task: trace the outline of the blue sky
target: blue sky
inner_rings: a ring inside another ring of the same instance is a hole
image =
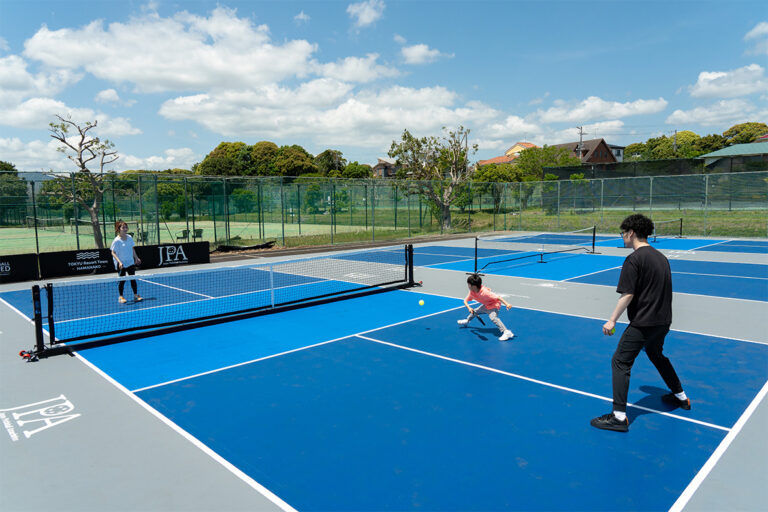
[[[685,129],[701,134],[720,133],[737,122],[768,122],[768,3],[761,1],[391,1],[264,1],[0,0],[0,159],[14,163],[19,170],[72,170],[46,129],[57,113],[79,122],[98,120],[98,135],[114,142],[120,155],[114,170],[190,168],[222,141],[298,143],[315,155],[329,148],[341,150],[348,160],[374,164],[406,128],[416,135],[441,135],[443,127],[467,126],[480,149],[473,159],[495,157],[519,140],[550,145],[578,140],[577,126],[584,126],[586,139],[604,137],[609,143],[624,145]]]

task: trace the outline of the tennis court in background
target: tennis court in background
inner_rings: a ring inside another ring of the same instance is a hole
[[[690,411],[673,410],[660,400],[666,389],[650,362],[641,356],[634,366],[629,397],[630,434],[607,433],[590,427],[589,419],[611,410],[610,355],[616,340],[601,336],[602,319],[517,307],[500,315],[516,336],[510,342],[499,342],[496,327],[471,322],[468,328],[457,328],[456,320],[466,315],[461,299],[409,288],[175,332],[79,351],[79,356],[232,465],[248,479],[267,489],[274,503],[286,510],[666,510],[686,503],[686,489],[767,386],[768,344],[674,330],[667,337],[668,352],[694,405]],[[140,321],[161,324],[170,314],[157,301],[173,300],[171,311],[188,309],[201,300],[247,300],[249,306],[275,303],[275,290],[291,291],[284,301],[321,294],[323,285],[341,293],[386,280],[390,272],[403,281],[402,247],[321,257],[320,271],[282,261],[268,273],[263,264],[145,276],[139,284],[145,301],[127,305]],[[768,302],[768,265],[671,259],[675,291]],[[517,263],[486,273],[486,283],[508,276],[615,286],[623,256],[575,253],[544,263]],[[463,283],[476,264],[474,246],[427,245],[414,248],[413,265],[445,270],[444,279]],[[74,316],[59,319],[87,333],[121,315],[112,279],[92,284],[91,303],[66,310]],[[504,240],[497,249],[478,248],[478,262],[525,254]],[[0,298],[31,318],[29,291],[1,293]],[[327,263],[343,270],[327,275]],[[230,274],[221,289],[210,286]]]

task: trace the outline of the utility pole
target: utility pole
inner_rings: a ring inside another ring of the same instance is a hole
[[[677,151],[677,130],[674,131],[673,148],[673,152],[676,157]]]
[[[576,127],[579,131],[579,142],[577,148],[577,155],[580,160],[582,159],[583,137],[584,133],[583,128],[583,126],[578,126]]]

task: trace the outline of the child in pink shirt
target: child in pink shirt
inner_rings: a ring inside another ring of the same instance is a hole
[[[484,314],[488,314],[492,322],[500,329],[501,333],[499,340],[504,341],[512,338],[515,335],[508,329],[505,326],[498,316],[498,312],[501,304],[504,304],[508,311],[512,306],[505,299],[495,294],[487,287],[483,287],[481,277],[477,274],[471,274],[467,280],[469,292],[463,302],[471,314],[465,319],[458,320],[459,326],[466,326],[473,316]],[[473,300],[481,303],[480,307],[473,310],[468,304]]]

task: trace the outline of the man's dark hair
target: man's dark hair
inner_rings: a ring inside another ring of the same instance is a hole
[[[482,279],[480,275],[476,274],[471,274],[467,279],[467,283],[472,286],[475,286],[479,288],[482,286]]]
[[[654,231],[654,224],[649,218],[641,214],[633,214],[624,219],[619,228],[623,231],[633,230],[637,237],[643,239],[647,239]]]

